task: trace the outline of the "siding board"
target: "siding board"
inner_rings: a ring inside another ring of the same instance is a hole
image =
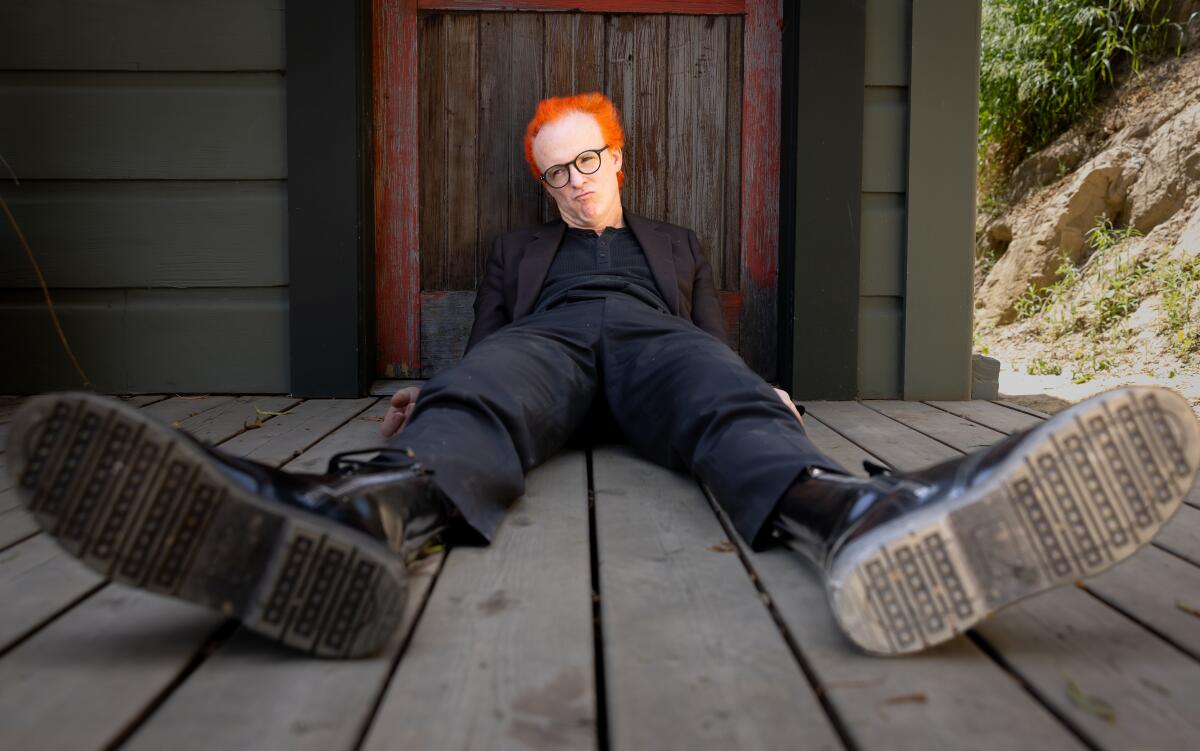
[[[671,177],[667,198],[667,221],[693,229],[697,234],[713,268],[717,289],[726,289],[725,270],[725,249],[722,245],[725,198],[725,123],[727,100],[727,19],[723,17],[670,16],[668,23],[668,121],[670,125],[667,148],[668,171]]]
[[[902,387],[904,320],[903,297],[864,297],[859,298],[860,310],[859,320],[858,383],[859,398],[870,399],[893,399],[900,398]]]
[[[862,197],[860,289],[861,296],[882,296],[903,297],[905,288],[904,270],[905,214],[905,195],[892,193],[864,193]]]
[[[281,179],[286,177],[284,76],[273,73],[37,73],[0,73],[0,143],[0,150],[20,179]]]
[[[866,0],[866,38],[864,79],[867,86],[907,86],[909,81],[910,10],[911,0]]]
[[[479,239],[485,248],[497,234],[539,223],[544,199],[540,184],[533,179],[524,160],[523,151],[524,128],[533,112],[543,90],[543,19],[535,14],[509,13],[487,13],[480,16],[480,51],[481,71],[480,94]]]
[[[627,146],[624,153],[626,181],[623,191],[624,206],[631,212],[661,221],[667,221],[667,77],[654,72],[666,70],[667,34],[667,16],[618,15],[609,17],[608,26],[607,91],[621,113]]]
[[[119,2],[97,2],[93,0],[6,0],[0,4],[0,29],[4,29],[4,43],[0,45],[0,69],[49,70],[217,71],[284,70],[284,3],[277,0],[123,0]]]
[[[863,163],[862,180],[864,192],[903,192],[907,189],[908,89],[892,87],[866,87],[865,92],[863,134]]]
[[[229,392],[280,393],[288,391],[288,290],[280,288],[262,289],[124,290],[55,290],[55,306],[69,342],[97,390],[112,393],[149,392],[216,393]],[[3,392],[26,393],[82,387],[60,345],[39,290],[0,290],[0,318],[8,334],[0,339],[0,363],[19,363],[21,367],[6,367],[1,375]]]
[[[254,287],[279,286],[288,284],[288,264],[286,252],[287,194],[284,182],[33,182],[4,186],[2,192],[36,254],[47,281],[52,287],[79,288],[159,287]],[[38,287],[37,280],[13,232],[3,230],[0,234],[0,277],[7,288]]]

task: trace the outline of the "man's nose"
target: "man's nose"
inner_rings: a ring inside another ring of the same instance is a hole
[[[581,172],[578,169],[574,164],[569,166],[570,181],[571,185],[577,188],[582,186],[585,180],[585,175]]]

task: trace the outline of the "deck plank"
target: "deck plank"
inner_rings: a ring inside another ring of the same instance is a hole
[[[1013,433],[1040,423],[1044,419],[986,400],[971,400],[969,401],[929,401],[927,404],[993,429],[1006,433]]]
[[[73,750],[106,748],[143,709],[170,684],[221,624],[221,616],[180,602],[116,585],[110,585],[54,621],[0,659],[0,727],[4,728],[1,742],[5,749]]]
[[[388,399],[376,399],[370,406],[348,420],[335,430],[311,446],[300,456],[287,462],[284,466],[288,471],[297,472],[325,473],[329,459],[335,454],[344,451],[375,448],[385,445],[386,441],[380,433],[381,422],[389,407]],[[360,458],[368,458],[371,453],[366,453]]]
[[[1200,689],[1200,666],[1174,647],[1095,598],[1072,588],[1060,588],[1020,602],[978,625],[978,631],[1043,699],[1099,747],[1113,748],[1173,746],[1183,727],[1193,735],[1197,729],[1187,723],[1166,728],[1155,717],[1169,717],[1174,724],[1181,709],[1175,696],[1190,696]],[[964,426],[962,419],[927,404],[907,403],[905,415],[918,415],[922,431],[959,450],[973,449],[981,439],[980,425]],[[1121,698],[1125,720],[1113,724],[1097,718],[1089,709],[1087,701],[1070,701],[1063,675],[1076,676],[1075,684],[1086,693],[1102,693]],[[1171,581],[1143,581],[1141,586],[1171,588]],[[1153,676],[1150,685],[1137,680],[1138,675]],[[896,467],[901,470],[919,468],[920,462]],[[991,431],[997,441],[1004,433]],[[925,463],[937,460],[932,455]]]
[[[306,657],[242,628],[206,660],[122,746],[122,751],[207,751],[211,749],[237,749],[241,751],[284,749],[295,751],[353,748],[405,642],[445,557],[438,552],[410,568],[408,609],[392,641],[379,655],[364,659],[336,660]]]
[[[586,458],[582,450],[560,454],[528,475],[525,496],[513,506],[490,546],[453,548],[411,643],[392,681],[365,744],[366,751],[389,749],[595,748],[598,742],[593,639]]]
[[[999,612],[979,627],[981,634],[1037,692],[1096,746],[1107,749],[1154,748],[1194,748],[1200,733],[1200,717],[1195,710],[1195,697],[1200,694],[1200,667],[1187,655],[1081,591],[1069,587],[1055,591],[1054,595],[1033,597]],[[1114,713],[1111,721],[1097,715],[1094,702],[1082,696],[1093,697],[1110,705]]]
[[[809,413],[847,438],[888,464],[894,466],[918,466],[932,462],[956,457],[960,453],[946,445],[919,433],[857,402],[815,402],[804,402]]]
[[[1151,546],[1108,571],[1083,583],[1086,589],[1138,621],[1150,627],[1196,658],[1200,657],[1200,568],[1169,553]]]
[[[227,405],[235,399],[231,396],[225,396],[201,395],[199,396],[173,396],[167,399],[153,403],[143,408],[148,413],[167,423],[181,423],[186,420],[197,416],[206,411]]]
[[[105,579],[69,556],[45,536],[39,535],[18,544],[0,554],[0,601],[4,604],[0,611],[0,653],[4,652],[14,643],[36,629],[66,606],[102,585]]]
[[[38,533],[39,527],[32,515],[22,508],[14,505],[7,510],[0,512],[0,552]],[[10,490],[0,495],[0,497],[5,496],[15,500],[15,491]]]
[[[263,422],[262,427],[244,432],[223,444],[221,449],[237,453],[241,457],[264,463],[278,466],[298,456],[318,441],[330,434],[375,404],[377,400],[373,398],[357,399],[312,399],[287,410],[288,414]]]
[[[841,748],[841,743],[737,555],[721,544],[726,535],[693,478],[661,469],[622,448],[604,447],[594,451],[593,468],[610,746],[614,749],[773,748],[792,747],[802,738],[806,748]]]

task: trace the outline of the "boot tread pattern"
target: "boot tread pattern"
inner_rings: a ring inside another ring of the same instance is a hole
[[[329,656],[352,656],[376,651],[398,626],[405,592],[402,572],[374,560],[349,541],[323,533],[317,523],[296,516],[286,528],[291,532],[279,537],[238,532],[263,519],[264,511],[235,497],[239,490],[180,441],[171,429],[97,396],[57,397],[28,428],[20,452],[24,463],[17,482],[23,499],[47,532],[83,561],[115,581],[193,600],[243,618],[249,627],[296,648]],[[263,569],[268,573],[259,580],[232,569],[251,559],[250,545],[277,546],[278,550],[264,549],[266,557],[283,559]],[[228,515],[221,541],[205,537],[218,514]],[[265,593],[256,607],[252,591],[228,590],[228,586],[256,587]]]
[[[832,589],[834,606],[845,631],[866,650],[882,653],[907,653],[938,643],[968,629],[991,612],[1022,597],[1101,572],[1126,557],[1151,538],[1180,505],[1197,471],[1194,444],[1190,461],[1186,447],[1200,439],[1196,425],[1175,426],[1171,419],[1191,419],[1172,415],[1154,392],[1134,388],[1101,398],[1071,415],[1047,422],[1048,429],[1030,442],[994,485],[982,490],[972,501],[923,522],[924,526],[895,532],[857,562],[841,590]]]

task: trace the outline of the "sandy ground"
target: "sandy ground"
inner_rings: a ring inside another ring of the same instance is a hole
[[[1053,413],[1089,397],[1118,386],[1140,384],[1158,385],[1173,389],[1187,398],[1200,419],[1200,374],[1184,373],[1172,378],[1136,373],[1101,374],[1084,384],[1073,384],[1070,371],[1065,369],[1062,375],[1028,375],[1025,371],[1025,364],[1018,365],[1002,360],[999,382],[1000,398],[1049,413]]]

